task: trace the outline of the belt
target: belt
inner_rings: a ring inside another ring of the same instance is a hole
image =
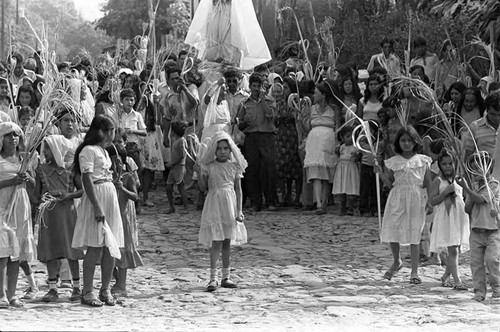
[[[105,179],[101,179],[94,181],[93,184],[98,185],[96,184],[101,184],[109,182],[111,182],[111,180]]]
[[[493,229],[477,228],[473,228],[472,230],[478,233],[493,233],[498,231],[498,229]]]

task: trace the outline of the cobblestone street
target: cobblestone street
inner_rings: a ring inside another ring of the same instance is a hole
[[[140,236],[140,250],[146,265],[129,273],[129,297],[121,299],[116,307],[92,308],[69,302],[70,290],[61,290],[59,302],[52,304],[41,303],[40,299],[47,290],[45,266],[36,263],[36,278],[41,287],[37,300],[26,304],[24,309],[0,311],[0,330],[94,330],[117,331],[131,330],[152,331],[203,331],[216,330],[239,331],[415,331],[497,331],[500,318],[500,302],[493,302],[489,296],[483,304],[472,300],[472,292],[459,291],[441,287],[439,279],[445,268],[433,265],[419,268],[423,283],[419,285],[410,285],[409,260],[391,282],[381,277],[392,262],[387,245],[381,245],[378,240],[378,220],[373,218],[339,217],[334,205],[325,217],[291,209],[273,212],[263,212],[247,216],[248,244],[232,248],[232,278],[240,287],[236,289],[219,288],[213,293],[204,292],[209,276],[209,257],[207,249],[196,244],[200,214],[191,206],[189,215],[166,215],[166,198],[160,186],[154,196],[155,208],[144,208],[139,218]],[[461,257],[460,271],[468,284],[472,284],[467,253]],[[21,271],[18,290],[23,290],[27,283]],[[409,251],[406,247],[402,255],[407,255]]]

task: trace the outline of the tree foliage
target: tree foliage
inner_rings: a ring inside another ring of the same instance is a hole
[[[426,39],[429,50],[439,54],[444,42],[449,35],[454,46],[463,51],[463,56],[468,60],[467,49],[467,44],[477,32],[477,26],[469,26],[463,18],[445,19],[431,14],[427,11],[418,10],[419,1],[413,0],[403,1],[381,0],[360,1],[354,0],[335,0],[311,2],[314,18],[314,22],[311,18],[309,1],[303,0],[282,0],[279,5],[290,5],[295,11],[299,19],[305,38],[309,40],[310,44],[309,50],[311,59],[327,60],[325,56],[318,57],[319,50],[315,48],[313,42],[316,36],[316,32],[326,16],[332,17],[335,23],[332,29],[335,45],[341,48],[339,63],[357,65],[361,68],[365,68],[370,60],[371,55],[381,52],[379,44],[384,37],[394,40],[394,48],[396,55],[403,59],[404,50],[407,48],[410,25],[412,39],[419,36]],[[282,44],[289,40],[298,41],[297,27],[293,20],[282,17],[278,22],[280,26],[278,30],[281,34],[278,38]],[[412,50],[411,57],[415,56]]]
[[[102,29],[109,35],[117,38],[130,39],[143,34],[144,24],[149,23],[149,1],[145,0],[107,0],[103,5],[101,9],[104,13],[103,17],[97,21],[97,27]],[[168,15],[168,9],[173,0],[153,0],[154,6],[159,1],[155,24],[156,34],[168,34],[172,28],[172,22]]]
[[[478,31],[480,35],[485,41],[489,42],[491,38],[490,35],[490,23],[493,28],[493,40],[497,41],[500,37],[500,1],[496,0],[479,0],[475,1],[459,0],[437,0],[439,1],[422,0],[419,5],[420,9],[428,10],[431,14],[448,19],[453,19],[460,17],[466,22],[468,26],[478,25]]]
[[[93,24],[83,19],[76,9],[73,0],[24,0],[24,11],[26,19],[21,17],[16,21],[16,12],[15,3],[12,1],[6,1],[7,9],[6,23],[12,26],[11,40],[13,48],[26,55],[30,55],[40,47],[35,37],[33,30],[41,37],[43,28],[47,33],[50,50],[55,50],[60,61],[69,60],[84,48],[92,55],[96,55],[100,53],[104,47],[108,46],[113,43],[113,40],[105,35],[102,30],[96,29]],[[29,26],[28,21],[30,22],[32,27]]]

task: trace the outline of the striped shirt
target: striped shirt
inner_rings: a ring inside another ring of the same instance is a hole
[[[491,126],[488,122],[486,114],[481,118],[472,122],[469,127],[471,132],[467,131],[464,134],[464,138],[463,142],[465,151],[475,152],[476,150],[474,143],[475,139],[475,141],[479,150],[488,152],[492,157],[494,154],[496,142],[496,129]]]

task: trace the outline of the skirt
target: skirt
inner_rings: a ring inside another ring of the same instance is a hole
[[[332,183],[336,160],[336,156],[334,150],[336,143],[336,139],[334,129],[327,127],[318,126],[312,128],[306,139],[304,167],[306,170],[306,174],[308,182],[315,180],[326,180]]]
[[[122,219],[124,236],[124,240],[125,246],[122,248],[120,248],[121,258],[120,260],[116,260],[115,267],[126,269],[135,268],[143,265],[141,257],[137,250],[138,239],[137,234],[137,223],[135,207],[133,201],[128,200],[126,204],[124,213],[122,215]]]
[[[76,211],[72,202],[59,202],[44,210],[42,222],[39,227],[38,256],[38,260],[45,263],[52,260],[61,259],[80,260],[84,258],[83,250],[72,249],[72,241],[74,233],[76,220],[77,216]]]
[[[156,131],[152,132],[148,132],[145,139],[140,139],[140,143],[144,144],[142,148],[144,153],[144,168],[155,171],[165,171],[164,162],[161,148],[163,144],[160,126],[156,126]]]
[[[360,189],[360,175],[359,170],[356,164],[349,160],[340,160],[336,168],[334,177],[332,194],[336,194],[359,195]]]
[[[94,208],[85,192],[84,193],[81,202],[78,208],[76,225],[72,243],[72,247],[76,249],[86,249],[89,247],[102,247],[106,246],[103,225],[95,220]],[[110,182],[104,182],[106,183],[94,184],[94,191],[97,199],[100,203],[104,213],[106,221],[109,225],[119,247],[124,247],[124,239],[123,228],[115,186]]]

